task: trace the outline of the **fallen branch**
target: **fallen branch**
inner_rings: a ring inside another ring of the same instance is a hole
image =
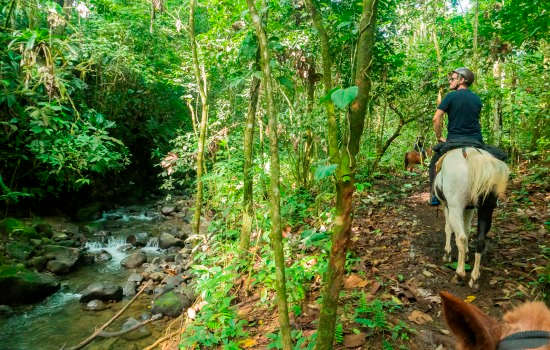
[[[173,324],[179,319],[181,320],[182,324],[179,329],[169,333],[162,337],[158,339],[151,345],[142,350],[151,350],[155,348],[164,342],[178,335],[183,333],[187,325],[191,320],[188,316],[187,311],[183,311],[182,314],[172,321],[167,327],[169,330]],[[198,304],[199,304],[202,298],[198,297],[190,308],[194,308]]]
[[[94,340],[97,336],[123,313],[137,298],[149,285],[152,281],[150,279],[127,304],[108,321],[98,329],[90,336],[77,345],[66,349],[63,346],[62,350],[77,350],[81,349]]]
[[[143,349],[144,350],[149,350],[153,349],[165,341],[177,335],[181,330],[179,329],[169,334],[158,339],[151,345]]]
[[[149,319],[135,325],[127,329],[115,332],[108,332],[102,331],[96,336],[105,338],[110,337],[114,337],[122,335],[128,333],[149,323],[156,320],[160,319],[162,316],[161,314],[158,314],[154,315]]]

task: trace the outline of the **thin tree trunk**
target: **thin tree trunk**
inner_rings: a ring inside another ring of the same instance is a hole
[[[194,73],[199,91],[201,102],[201,117],[199,133],[197,160],[197,177],[196,198],[195,209],[192,228],[194,233],[197,234],[200,232],[200,224],[203,195],[203,181],[202,179],[204,167],[204,153],[206,137],[208,117],[207,83],[206,74],[203,66],[199,65],[197,44],[195,34],[195,25],[194,16],[197,0],[192,0],[190,6],[189,28],[193,60]]]
[[[437,104],[438,106],[441,102],[443,93],[443,87],[441,84],[440,80],[443,76],[443,71],[441,54],[439,45],[437,37],[436,29],[434,26],[434,29],[432,33],[432,37],[436,54],[438,65],[438,75],[437,80],[438,90]]]
[[[478,47],[478,37],[479,15],[479,0],[476,0],[475,7],[474,19],[473,28],[473,58],[472,67],[476,77],[478,77],[479,59],[478,54],[479,56]]]
[[[186,99],[186,103],[189,110],[191,114],[192,127],[193,127],[194,134],[198,141],[198,134],[196,116],[195,111],[191,103],[191,101],[190,99]]]
[[[338,145],[338,128],[334,111],[334,105],[330,102],[326,103],[328,122],[329,156],[332,164],[338,164],[336,172],[336,217],[332,235],[332,243],[328,266],[324,279],[322,294],[323,303],[319,321],[316,349],[332,349],[333,345],[339,293],[341,289],[343,279],[346,253],[351,234],[351,229],[353,205],[355,157],[359,150],[360,140],[364,126],[365,113],[369,100],[371,81],[369,76],[372,59],[372,51],[374,44],[374,34],[377,0],[365,0],[363,4],[363,11],[360,25],[355,72],[355,82],[359,89],[356,99],[352,102],[348,116],[348,130],[342,133],[348,136],[344,140],[342,150]],[[312,0],[306,0],[306,5],[312,17],[314,25],[320,35],[323,63],[323,79],[325,87],[325,93],[329,93],[332,88],[331,71],[331,61],[328,36],[325,30],[320,16]]]
[[[254,4],[254,0],[247,0],[249,10],[259,43],[261,55],[261,64],[263,73],[265,94],[267,102],[267,110],[269,118],[270,160],[270,200],[271,218],[272,224],[270,237],[276,266],[276,286],[279,321],[281,332],[283,350],[292,350],[292,343],[290,331],[290,326],[286,293],[285,270],[280,211],[280,195],[279,184],[280,168],[278,150],[277,123],[277,118],[273,98],[273,85],[271,76],[270,61],[270,56],[266,34],[262,26],[262,22]]]
[[[502,97],[499,92],[495,97],[494,105],[493,110],[493,132],[494,142],[497,147],[500,145],[501,138],[502,120]],[[504,80],[502,76],[503,75],[502,64],[499,57],[494,63],[493,70],[493,74],[494,78],[499,90],[503,89],[503,84]]]
[[[254,213],[253,208],[253,175],[251,171],[253,159],[253,139],[255,124],[257,106],[260,87],[260,79],[254,76],[251,83],[249,104],[244,137],[244,165],[243,170],[244,180],[243,209],[242,224],[240,240],[240,252],[241,258],[245,258],[248,252],[250,245],[250,238]]]
[[[154,6],[153,1],[151,1],[150,16],[150,26],[149,30],[150,34],[153,34],[154,23],[155,15],[155,10]]]
[[[311,14],[314,25],[320,35],[322,59],[323,73],[323,81],[325,93],[327,96],[332,89],[332,58],[330,54],[330,49],[329,38],[323,25],[321,17],[316,8],[312,0],[306,0],[306,5]],[[328,134],[327,132],[330,164],[339,164],[338,128],[338,125],[334,108],[334,104],[329,100],[325,105],[328,123]]]

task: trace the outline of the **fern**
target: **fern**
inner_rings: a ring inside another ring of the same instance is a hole
[[[341,344],[343,341],[343,325],[340,323],[338,323],[335,328],[335,339],[336,343]]]

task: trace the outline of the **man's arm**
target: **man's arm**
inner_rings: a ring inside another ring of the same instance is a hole
[[[442,109],[437,109],[434,115],[433,120],[433,126],[437,140],[441,142],[445,142],[446,141],[442,136],[442,120],[445,113]]]

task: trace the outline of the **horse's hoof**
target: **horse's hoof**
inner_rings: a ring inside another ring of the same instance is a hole
[[[465,284],[464,277],[461,276],[457,274],[455,274],[451,280],[452,283],[460,286],[464,286]]]
[[[479,290],[479,284],[477,280],[475,281],[472,279],[471,278],[468,284],[471,289],[475,290]]]
[[[443,262],[447,263],[452,261],[451,258],[451,254],[449,254],[445,253],[443,257]]]

